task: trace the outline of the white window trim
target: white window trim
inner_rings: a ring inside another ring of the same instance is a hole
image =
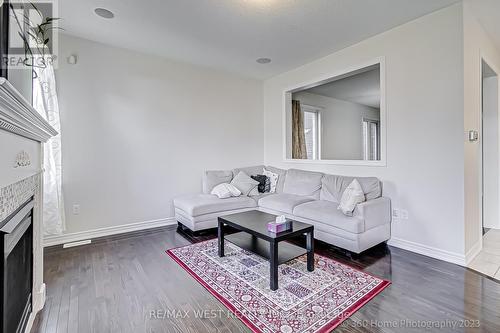
[[[371,118],[363,117],[361,122],[363,137],[362,144],[362,149],[365,162],[366,161],[371,161],[368,159],[366,159],[366,148],[365,144],[366,139],[364,136],[365,135],[364,128],[364,123],[376,123],[378,128],[377,139],[377,144],[378,148],[377,155],[380,156],[380,120]]]

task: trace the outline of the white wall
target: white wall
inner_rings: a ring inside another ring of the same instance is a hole
[[[64,35],[60,39],[60,66],[56,72],[61,113],[63,156],[63,184],[68,233],[150,220],[173,217],[172,197],[201,190],[201,176],[204,169],[229,168],[263,163],[262,82],[129,51]],[[72,54],[78,55],[78,64],[69,66],[65,59]],[[81,215],[72,215],[72,204],[81,204]]]
[[[21,94],[29,103],[32,103],[32,84],[33,72],[31,67],[24,67],[20,68],[8,68],[8,80]]]
[[[481,58],[483,58],[496,73],[500,73],[500,54],[473,14],[468,1],[465,1],[463,7],[463,20],[464,48],[462,52],[464,56],[464,132],[471,130],[480,131],[481,117]],[[464,195],[465,233],[464,237],[465,249],[468,259],[472,258],[480,247],[482,239],[481,178],[481,147],[480,142],[464,142]]]
[[[499,128],[498,107],[499,97],[498,76],[491,76],[483,79],[482,87],[483,91],[483,119],[482,123],[483,141],[483,213],[484,227],[489,228],[500,228],[499,211],[500,200],[499,199]]]
[[[380,120],[380,110],[360,104],[350,102],[303,91],[292,94],[292,98],[306,104],[321,108],[321,155],[322,159],[350,160],[363,160],[363,141],[362,118],[368,118],[374,120]]]
[[[394,221],[392,225],[392,244],[430,255],[457,262],[464,261],[464,212],[456,207],[464,207],[464,174],[463,91],[463,24],[461,3],[423,17],[296,69],[270,79],[264,82],[265,136],[265,163],[288,168],[292,167],[345,175],[376,176],[383,180],[383,194],[391,198],[393,207],[405,209],[409,212],[409,220]],[[386,71],[387,133],[387,167],[349,166],[284,162],[282,158],[282,128],[283,92],[289,87],[297,86],[370,61],[379,57],[385,57]]]

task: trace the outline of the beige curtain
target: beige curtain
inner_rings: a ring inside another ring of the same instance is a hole
[[[301,110],[300,101],[292,100],[292,159],[307,159],[307,155],[305,139],[304,124],[304,120],[303,113]]]

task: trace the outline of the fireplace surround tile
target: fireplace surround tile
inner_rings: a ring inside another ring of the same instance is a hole
[[[15,183],[2,188],[0,188],[0,221],[2,221],[15,211],[18,208],[32,196],[34,195],[38,187],[40,174],[39,173],[29,177],[21,180]]]

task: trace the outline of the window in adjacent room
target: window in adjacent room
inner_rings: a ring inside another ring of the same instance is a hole
[[[377,120],[368,119],[364,118],[363,121],[363,152],[364,160],[380,160],[379,148],[378,150],[380,137],[379,121]]]
[[[319,150],[320,142],[319,128],[320,118],[318,110],[307,106],[302,106],[304,114],[304,126],[306,149],[307,155],[307,159],[319,159]]]

